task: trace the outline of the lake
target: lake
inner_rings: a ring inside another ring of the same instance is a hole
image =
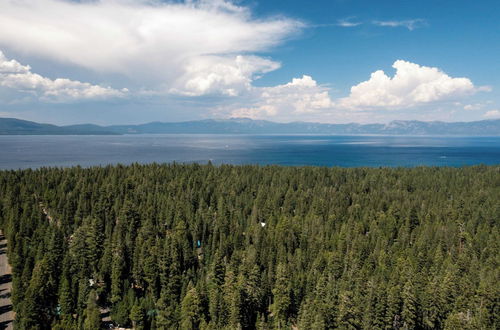
[[[46,166],[64,167],[78,165],[86,167],[96,165],[165,162],[192,162],[222,164],[269,164],[298,166],[302,165],[356,167],[360,166],[375,167],[385,166],[394,167],[399,166],[408,167],[425,165],[434,166],[455,166],[482,164],[500,164],[500,137],[363,136],[285,135],[237,135],[215,134],[164,134],[158,135],[81,136],[0,136],[0,169],[36,168]]]

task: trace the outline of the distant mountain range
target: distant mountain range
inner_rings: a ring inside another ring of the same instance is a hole
[[[391,135],[455,135],[478,136],[500,136],[500,119],[469,122],[455,122],[451,123],[435,121],[431,122],[415,121],[393,121],[387,124],[329,124],[305,122],[279,123],[261,120],[253,120],[246,118],[225,119],[221,120],[215,119],[180,122],[154,122],[137,125],[122,125],[102,126],[90,124],[63,126],[44,124],[11,118],[0,118],[0,135],[109,135],[132,134],[165,134],[169,133],[204,134],[315,134],[338,135],[357,135],[368,134]]]
[[[49,124],[44,124],[28,121],[11,118],[0,118],[0,135],[113,135],[122,134],[97,125],[87,124],[80,125],[60,126]]]

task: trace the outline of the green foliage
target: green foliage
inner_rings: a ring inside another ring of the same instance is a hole
[[[141,305],[135,304],[134,304],[131,309],[129,318],[132,322],[133,328],[136,329],[141,329],[143,328],[145,315],[144,310]]]
[[[289,317],[289,312],[291,304],[289,272],[284,264],[280,263],[277,267],[277,271],[275,284],[272,290],[273,298],[273,304],[269,307],[273,315],[275,325],[278,329],[285,328]]]
[[[198,293],[195,287],[188,288],[188,290],[182,301],[181,308],[181,328],[186,330],[197,329],[201,319],[201,301]]]
[[[93,289],[89,294],[86,309],[84,313],[85,318],[84,325],[84,330],[95,330],[101,328],[101,320],[99,308],[96,302],[97,298],[96,294]]]
[[[331,329],[500,329],[498,265],[500,253],[500,166],[484,166],[453,168],[344,169],[310,167],[179,165],[134,165],[129,166],[0,171],[0,227],[9,239],[8,254],[13,273],[13,307],[16,314],[16,329],[91,329],[100,327],[100,308],[109,309],[112,321],[118,325],[146,329]]]

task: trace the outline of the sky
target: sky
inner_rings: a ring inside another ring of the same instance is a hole
[[[500,0],[471,1],[467,0],[324,0],[308,1],[288,0],[256,1],[202,0],[170,1],[148,0],[1,0],[0,5],[0,117],[10,117],[56,124],[94,123],[99,124],[135,124],[156,121],[168,122],[217,118],[250,118],[282,122],[303,121],[333,123],[386,123],[393,120],[470,121],[500,118]]]

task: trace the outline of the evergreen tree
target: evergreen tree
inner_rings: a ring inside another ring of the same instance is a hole
[[[287,324],[289,308],[291,306],[290,289],[289,275],[285,265],[281,263],[277,265],[276,277],[276,281],[274,287],[272,291],[273,295],[273,303],[270,307],[271,312],[273,313],[274,323],[278,329],[285,328]]]
[[[112,322],[124,327],[168,329],[268,329],[296,327],[303,329],[361,328],[376,329],[499,329],[498,286],[500,166],[479,166],[456,168],[337,168],[176,164],[133,165],[88,168],[43,168],[35,170],[0,171],[0,228],[8,239],[7,253],[12,267],[12,301],[18,329],[77,329],[97,327],[96,298],[103,308],[109,309]]]
[[[88,299],[87,306],[84,315],[85,316],[84,327],[82,327],[86,330],[93,330],[100,329],[101,323],[100,311],[96,301],[97,297],[95,291],[91,290],[89,294]]]
[[[144,318],[145,317],[143,308],[139,305],[138,304],[134,304],[131,309],[129,318],[132,322],[132,325],[134,329],[138,329],[139,330],[143,328]]]
[[[181,328],[189,330],[190,329],[197,329],[200,322],[202,318],[201,311],[201,301],[196,288],[192,287],[188,289],[187,293],[182,301],[181,314]]]
[[[402,321],[403,329],[414,329],[416,326],[418,317],[417,312],[418,308],[414,285],[412,279],[408,279],[405,284],[403,288],[402,295],[402,301],[403,303],[401,317],[402,315]]]

